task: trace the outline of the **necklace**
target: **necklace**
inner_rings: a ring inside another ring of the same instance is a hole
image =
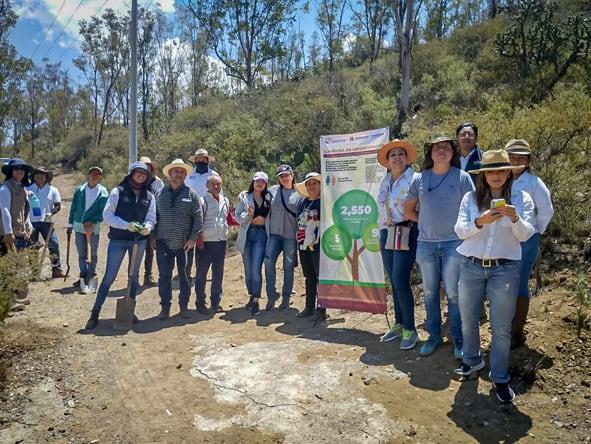
[[[451,170],[451,168],[450,168],[436,186],[432,187],[431,186],[432,170],[429,170],[429,184],[428,191],[430,192],[438,188],[444,181]]]

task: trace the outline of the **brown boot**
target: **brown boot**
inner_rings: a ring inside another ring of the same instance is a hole
[[[52,278],[64,278],[65,276],[65,275],[62,270],[55,268],[53,269],[52,270]]]
[[[517,348],[522,345],[526,342],[526,335],[524,329],[527,318],[529,306],[529,298],[523,298],[519,297],[517,299],[515,315],[512,322],[511,341],[511,349]]]

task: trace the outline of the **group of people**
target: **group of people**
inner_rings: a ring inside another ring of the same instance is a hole
[[[385,269],[392,287],[395,324],[380,340],[387,341],[400,340],[400,349],[413,349],[420,339],[415,327],[413,294],[410,281],[413,264],[417,262],[422,278],[428,337],[418,352],[424,356],[431,355],[442,343],[441,288],[446,295],[448,307],[447,314],[455,358],[463,363],[454,373],[464,378],[473,375],[485,366],[480,347],[480,323],[486,298],[490,307],[491,345],[489,354],[491,379],[501,402],[511,403],[515,396],[509,384],[510,378],[508,371],[510,350],[525,342],[525,325],[529,304],[528,282],[539,252],[540,239],[554,214],[549,191],[542,180],[528,172],[532,152],[526,140],[518,139],[509,140],[503,149],[483,152],[477,145],[478,127],[470,122],[458,126],[455,138],[444,136],[435,137],[426,144],[422,171],[418,174],[410,166],[416,159],[416,149],[407,141],[395,140],[381,147],[377,155],[378,162],[388,170],[380,185],[378,196],[381,253]]]
[[[447,313],[455,357],[463,363],[455,372],[465,378],[484,368],[480,345],[480,322],[485,298],[489,301],[492,338],[489,357],[492,379],[501,402],[511,402],[515,396],[509,385],[508,369],[510,349],[526,342],[524,329],[529,305],[528,281],[539,252],[540,239],[554,214],[549,192],[541,179],[528,172],[532,152],[526,140],[511,139],[503,149],[483,152],[477,145],[478,129],[472,122],[458,126],[455,138],[440,135],[425,145],[423,168],[419,174],[410,167],[418,159],[415,147],[407,141],[395,139],[380,148],[376,160],[387,169],[376,196],[379,210],[380,248],[385,270],[392,289],[395,324],[380,340],[387,342],[398,340],[403,351],[414,348],[420,340],[415,324],[414,299],[410,278],[415,261],[422,277],[428,336],[418,352],[425,357],[442,345],[441,288],[447,299]],[[159,273],[157,282],[161,308],[158,318],[163,321],[171,316],[173,272],[176,266],[179,283],[179,315],[186,318],[193,316],[189,309],[193,262],[196,266],[195,303],[197,312],[204,315],[222,311],[223,275],[229,227],[238,226],[236,246],[242,255],[248,299],[246,306],[252,316],[260,314],[265,271],[266,310],[289,309],[294,282],[294,270],[299,261],[305,278],[306,305],[296,316],[327,318],[326,309],[317,304],[320,252],[321,174],[310,171],[299,184],[291,165],[281,165],[275,170],[277,184],[272,184],[266,172],[255,172],[247,190],[239,194],[235,210],[223,192],[223,178],[210,167],[214,157],[201,148],[188,160],[176,159],[162,169],[166,184],[158,177],[155,163],[145,156],[130,165],[127,176],[109,192],[101,184],[103,170],[95,165],[88,170],[86,182],[75,189],[69,214],[68,237],[74,232],[80,271],[78,284],[81,288],[95,278],[101,222],[109,226],[106,266],[86,328],[96,328],[103,305],[125,257],[136,249],[135,263],[131,264],[130,296],[134,299],[138,291],[140,268],[144,260],[144,286],[156,285],[151,269],[155,254]],[[51,184],[52,173],[42,168],[34,168],[15,158],[1,169],[7,178],[0,188],[2,251],[26,248],[40,233],[47,241],[51,254],[54,277],[64,277],[59,258],[59,246],[51,217],[61,209],[59,192]],[[283,278],[281,292],[276,290],[276,267],[279,254],[283,252]],[[211,268],[210,307],[206,295],[206,277]]]

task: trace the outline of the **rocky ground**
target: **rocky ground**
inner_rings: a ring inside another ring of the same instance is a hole
[[[333,311],[327,323],[296,319],[295,314],[303,305],[303,279],[299,273],[292,307],[285,311],[264,312],[253,320],[241,306],[247,301],[240,256],[232,252],[227,256],[223,312],[210,317],[194,314],[190,320],[174,316],[164,323],[155,318],[159,310],[156,288],[143,288],[138,300],[137,312],[142,321],[126,334],[113,334],[114,300],[107,301],[98,329],[90,332],[82,330],[94,297],[78,293],[70,286],[73,279],[44,281],[31,284],[30,304],[0,325],[0,442],[62,442],[85,443],[110,442],[279,442],[298,443],[321,442],[514,442],[519,440],[550,442],[591,442],[591,338],[587,329],[577,339],[575,328],[576,301],[572,289],[574,276],[570,270],[544,277],[542,290],[532,302],[528,345],[513,352],[511,361],[512,383],[518,395],[514,406],[501,406],[492,394],[486,368],[477,379],[461,382],[452,377],[456,362],[448,342],[431,357],[421,358],[417,350],[401,352],[395,343],[379,343],[379,336],[388,328],[385,316]],[[55,178],[63,196],[71,196],[75,178],[70,174]],[[56,223],[61,242],[65,246],[65,218],[70,202]],[[112,293],[122,296],[127,281],[123,267]],[[103,234],[99,270],[103,270],[106,241]],[[419,291],[416,319],[425,318]],[[488,347],[488,323],[483,324],[483,347]]]

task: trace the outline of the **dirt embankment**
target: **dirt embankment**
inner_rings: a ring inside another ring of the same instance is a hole
[[[253,320],[242,307],[246,300],[240,255],[230,254],[226,261],[223,304],[225,312],[208,317],[195,314],[190,320],[175,316],[165,322],[157,321],[158,300],[157,288],[142,289],[137,309],[141,322],[125,335],[113,334],[114,300],[107,301],[98,329],[91,332],[82,331],[93,299],[68,287],[73,280],[37,282],[31,286],[30,305],[0,328],[0,443],[27,442],[285,442],[298,443],[321,442],[513,442],[517,441],[566,442],[591,442],[591,339],[588,331],[576,339],[574,325],[575,300],[570,288],[572,277],[569,272],[549,277],[541,294],[532,301],[528,345],[512,353],[511,368],[517,399],[514,406],[502,407],[492,394],[486,368],[477,379],[461,383],[452,378],[456,365],[449,342],[428,358],[419,357],[417,350],[402,353],[395,343],[379,343],[379,337],[387,328],[385,317],[333,311],[328,324],[296,319],[296,309],[303,307],[303,280],[298,270],[293,306],[287,311],[264,312]],[[70,197],[75,180],[68,174],[54,179],[64,196]],[[64,257],[66,216],[69,203],[59,216],[57,226]],[[113,289],[115,295],[123,295],[126,281],[123,267]],[[104,270],[106,235],[102,236],[99,272]],[[424,319],[421,296],[417,291],[416,319]],[[488,323],[483,324],[483,348],[488,348]],[[72,277],[77,274],[76,260],[72,259]]]

